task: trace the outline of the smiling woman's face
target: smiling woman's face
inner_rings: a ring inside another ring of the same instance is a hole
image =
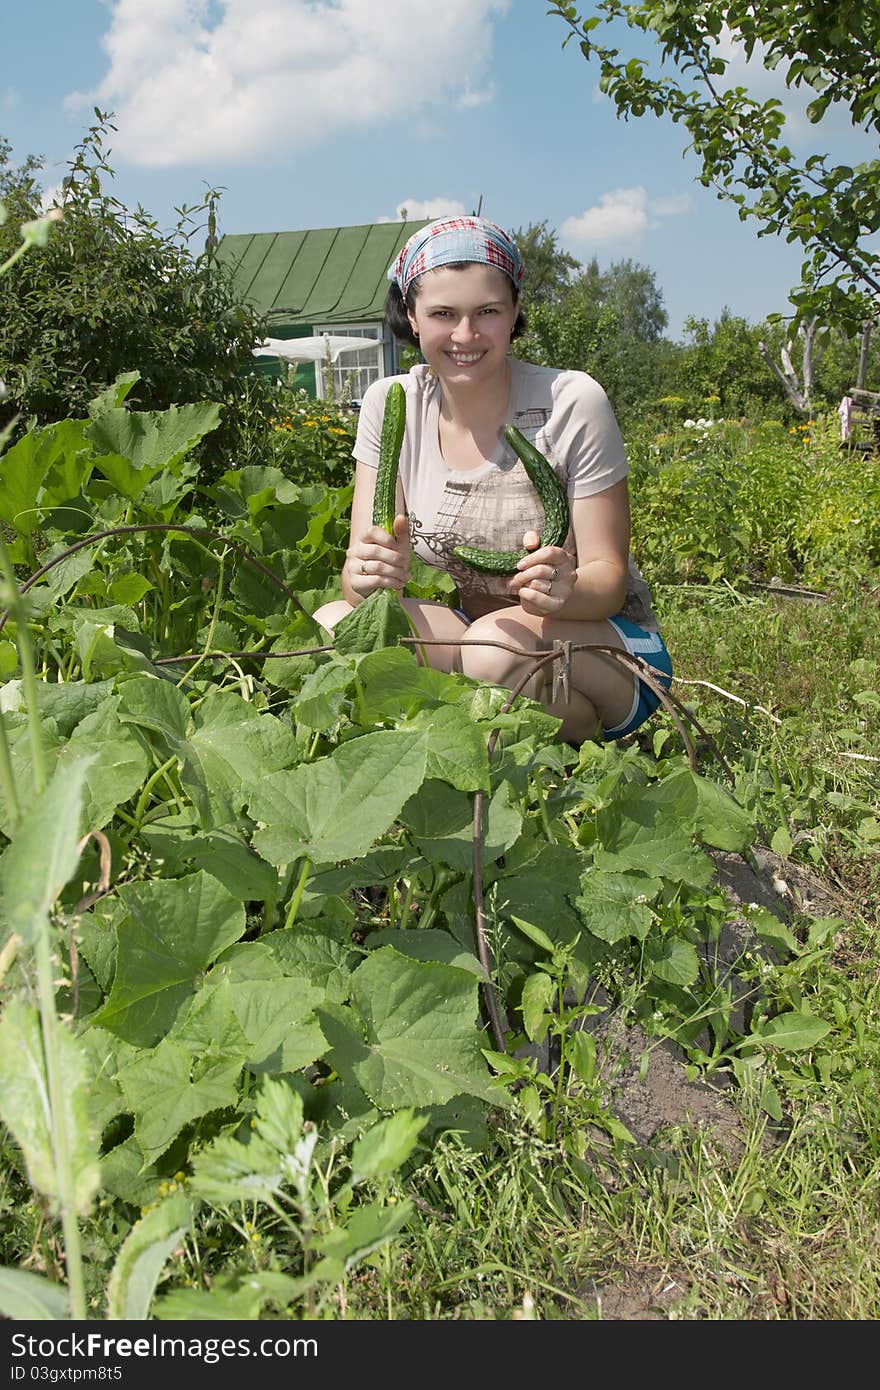
[[[418,337],[421,354],[439,377],[457,383],[472,381],[484,383],[504,366],[518,310],[510,281],[504,273],[494,267],[473,263],[459,269],[439,267],[425,273],[419,279],[414,311],[409,314],[410,322]]]

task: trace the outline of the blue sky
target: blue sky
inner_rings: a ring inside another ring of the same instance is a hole
[[[573,41],[563,50],[566,28],[542,0],[30,0],[13,6],[8,0],[0,24],[0,135],[11,142],[15,162],[32,153],[45,156],[45,185],[57,186],[97,107],[116,114],[110,161],[116,175],[112,190],[123,203],[144,206],[165,229],[175,224],[174,207],[199,202],[209,186],[222,187],[218,230],[239,233],[371,222],[477,209],[511,230],[545,220],[566,250],[583,262],[636,261],[653,269],[669,318],[669,336],[681,339],[688,316],[715,319],[725,307],[755,322],[772,312],[790,313],[787,291],[798,280],[798,250],[739,221],[735,208],[696,183],[697,161],[684,154],[682,129],[650,117],[623,123],[597,91],[598,74]],[[867,157],[863,143],[841,124],[812,131],[793,108],[789,143],[851,161]],[[735,78],[792,106],[780,76],[737,62]]]

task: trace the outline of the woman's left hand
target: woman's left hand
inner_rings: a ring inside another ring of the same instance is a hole
[[[519,561],[517,572],[509,581],[508,591],[512,597],[517,599],[525,612],[546,618],[558,612],[569,599],[574,589],[577,576],[576,564],[568,552],[557,546],[540,547],[540,537],[536,531],[528,531],[523,538],[524,548],[530,552]]]

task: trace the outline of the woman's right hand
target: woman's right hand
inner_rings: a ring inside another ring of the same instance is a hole
[[[395,517],[392,537],[381,527],[373,525],[356,541],[349,546],[346,560],[348,582],[352,590],[362,599],[379,588],[393,588],[400,593],[410,578],[411,549],[407,516],[401,513]]]

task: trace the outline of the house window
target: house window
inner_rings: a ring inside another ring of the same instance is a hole
[[[333,376],[333,394],[337,400],[344,391],[351,400],[360,401],[369,385],[386,374],[385,357],[385,344],[383,340],[383,325],[377,322],[372,324],[349,325],[336,323],[315,325],[313,330],[315,334],[378,340],[367,343],[363,348],[341,353],[331,365]],[[317,397],[325,397],[328,393],[326,380],[328,365],[327,360],[319,359],[315,364]]]

